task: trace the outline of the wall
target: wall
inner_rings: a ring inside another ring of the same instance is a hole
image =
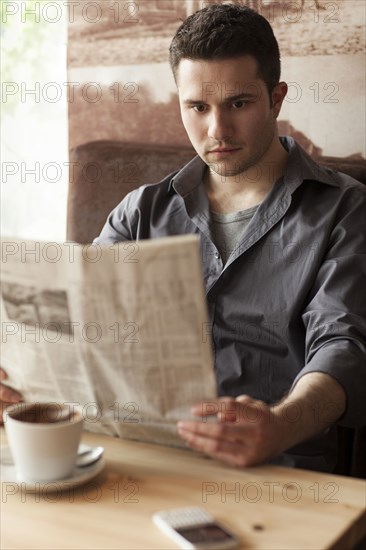
[[[181,19],[198,7],[211,1],[181,0],[148,0],[132,2],[127,0],[96,2],[82,0],[75,12],[75,21],[69,24],[69,81],[74,82],[72,100],[69,104],[69,135],[71,148],[90,141],[110,139],[138,143],[166,144],[186,147],[189,143],[181,124],[175,87],[168,63],[168,49],[171,38]],[[280,132],[295,136],[313,157],[324,157],[348,158],[362,167],[366,156],[365,131],[365,101],[364,59],[365,3],[358,0],[295,0],[291,1],[255,0],[237,0],[235,2],[253,6],[272,23],[282,54],[282,79],[289,83],[289,92],[280,117]]]

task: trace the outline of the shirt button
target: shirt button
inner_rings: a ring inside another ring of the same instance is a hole
[[[216,259],[219,259],[220,258],[220,254],[216,251],[214,255]]]

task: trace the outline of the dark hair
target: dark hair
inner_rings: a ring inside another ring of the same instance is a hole
[[[265,18],[255,11],[247,7],[231,4],[213,4],[196,12],[187,18],[178,29],[170,45],[170,64],[176,81],[177,78],[177,70],[182,59],[200,60],[218,60],[250,55],[256,59],[258,68],[258,75],[266,84],[269,94],[279,81],[281,68],[279,47],[271,26]]]

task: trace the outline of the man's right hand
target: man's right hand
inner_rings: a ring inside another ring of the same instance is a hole
[[[1,383],[2,381],[7,379],[7,374],[0,366],[0,424],[3,424],[3,413],[6,407],[12,404],[14,404],[22,400],[22,396],[17,392],[11,388]]]

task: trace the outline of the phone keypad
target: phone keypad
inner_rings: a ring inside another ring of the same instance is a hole
[[[199,525],[213,522],[214,520],[213,516],[204,510],[200,508],[183,508],[165,512],[164,517],[170,524],[174,528],[180,528],[189,527],[193,524]]]

